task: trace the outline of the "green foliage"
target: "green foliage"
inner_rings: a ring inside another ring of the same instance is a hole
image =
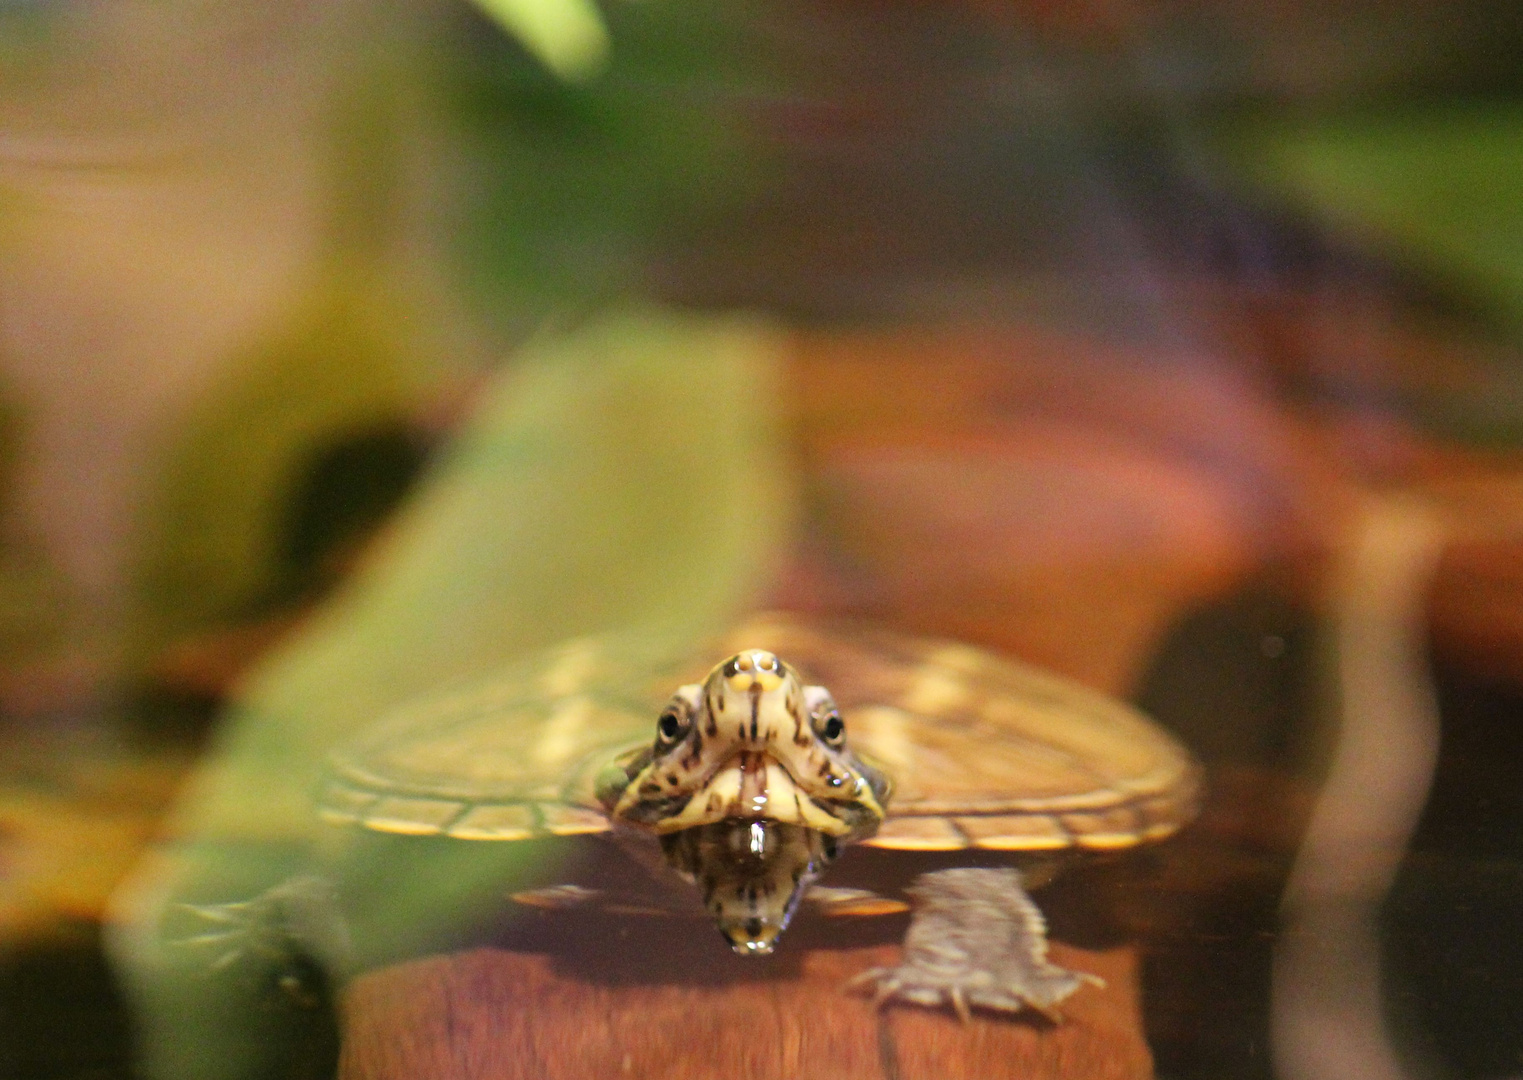
[[[1235,156],[1255,185],[1310,212],[1332,228],[1390,256],[1453,279],[1523,329],[1523,109],[1513,103],[1437,107],[1335,116],[1304,123],[1273,123],[1247,129],[1234,142]]]
[[[543,846],[375,836],[319,825],[314,804],[328,750],[406,699],[506,670],[535,651],[585,633],[622,631],[653,652],[679,653],[733,618],[768,586],[794,520],[794,490],[770,390],[780,384],[779,344],[765,327],[739,320],[693,319],[647,310],[607,316],[578,329],[544,335],[527,347],[484,399],[453,450],[395,524],[388,542],[348,590],[253,679],[173,820],[173,851],[144,866],[119,896],[113,950],[135,999],[145,1074],[223,1080],[260,1074],[272,1049],[265,1014],[245,987],[271,975],[254,967],[220,978],[196,965],[182,904],[245,900],[294,875],[317,873],[339,885],[359,963],[409,954],[501,906],[503,891],[532,872],[555,874]]]
[[[1406,404],[1410,415],[1446,436],[1481,444],[1516,446],[1523,441],[1523,372],[1516,363],[1516,346],[1523,343],[1523,107],[1509,103],[1436,106],[1337,115],[1299,122],[1281,120],[1242,126],[1227,142],[1228,155],[1261,198],[1293,207],[1328,228],[1334,235],[1445,284],[1483,316],[1490,336],[1506,339],[1490,362],[1462,372],[1434,372],[1428,384],[1412,391]]]
[[[317,279],[304,297],[225,365],[224,373],[168,431],[165,446],[152,474],[156,486],[140,512],[134,654],[145,659],[174,639],[246,617],[305,585],[292,576],[307,568],[292,566],[293,538],[293,501],[301,498],[307,468],[339,440],[399,426],[415,411],[425,385],[425,371],[410,357],[407,307],[371,281],[337,271]]]
[[[586,77],[598,71],[606,61],[609,45],[607,29],[595,4],[590,0],[476,0],[478,6],[517,38],[549,68],[564,78],[575,79]]]
[[[736,210],[757,189],[767,167],[746,101],[777,91],[770,52],[753,27],[748,5],[652,0],[608,9],[613,51],[601,76],[573,84],[557,78],[503,37],[480,26],[467,27],[443,49],[445,93],[469,148],[470,178],[466,210],[455,228],[466,276],[486,311],[495,319],[532,318],[569,301],[595,302],[628,289],[652,251],[677,242],[702,222]]]

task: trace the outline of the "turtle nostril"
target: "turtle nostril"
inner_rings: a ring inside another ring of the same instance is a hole
[[[749,672],[753,669],[753,659],[751,655],[747,653],[740,653],[734,660],[734,664],[737,670]]]

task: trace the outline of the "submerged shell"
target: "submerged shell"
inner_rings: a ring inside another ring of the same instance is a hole
[[[475,690],[408,705],[337,756],[320,802],[325,819],[389,832],[503,840],[604,831],[609,825],[593,793],[593,777],[620,749],[651,740],[659,710],[678,684],[700,680],[714,662],[743,648],[767,648],[793,664],[808,682],[828,686],[846,719],[849,744],[888,772],[896,784],[885,823],[865,844],[884,848],[929,851],[981,848],[1017,851],[1120,848],[1165,837],[1191,818],[1197,797],[1198,771],[1187,750],[1145,716],[1120,702],[1069,681],[968,645],[869,629],[831,626],[793,615],[764,615],[736,628],[689,666],[652,671],[610,639],[585,638],[560,647],[527,669]]]

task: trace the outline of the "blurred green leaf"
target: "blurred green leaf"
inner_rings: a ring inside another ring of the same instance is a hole
[[[1495,342],[1490,355],[1461,368],[1435,368],[1421,385],[1408,385],[1401,393],[1403,409],[1415,420],[1447,437],[1484,445],[1515,446],[1523,441],[1523,372],[1517,363],[1516,345],[1523,344],[1523,107],[1510,103],[1433,106],[1327,116],[1301,121],[1277,119],[1240,126],[1226,142],[1227,154],[1258,198],[1288,207],[1320,224],[1336,237],[1379,258],[1413,269],[1464,301],[1481,334]]]
[[[253,678],[174,817],[171,855],[143,868],[119,895],[115,953],[135,991],[149,1075],[228,1077],[256,1076],[270,1050],[255,1004],[234,1002],[235,988],[199,977],[173,944],[179,904],[242,900],[293,874],[316,871],[348,882],[356,945],[367,957],[394,955],[500,901],[505,886],[542,850],[533,845],[442,841],[418,844],[320,825],[313,803],[330,749],[408,698],[511,669],[510,663],[570,637],[606,632],[626,633],[656,654],[690,647],[739,615],[769,586],[796,513],[794,487],[775,408],[781,379],[779,341],[767,327],[746,319],[695,318],[641,309],[607,316],[575,329],[543,334],[517,356],[358,578]]]
[[[1296,205],[1337,232],[1383,254],[1450,278],[1502,312],[1514,324],[1523,329],[1523,107],[1509,103],[1425,108],[1329,117],[1300,123],[1277,121],[1245,128],[1232,141],[1233,155],[1253,184],[1271,197]]]
[[[246,618],[273,602],[288,599],[287,534],[292,500],[299,495],[307,466],[336,441],[403,425],[424,397],[433,373],[413,356],[410,304],[370,276],[330,263],[298,300],[224,365],[223,372],[168,430],[154,475],[156,484],[142,511],[136,572],[137,604],[131,652],[143,661],[177,638]]]
[[[614,47],[601,77],[574,84],[555,78],[500,35],[467,26],[441,50],[441,89],[459,125],[468,169],[463,207],[453,227],[464,275],[485,317],[516,328],[566,304],[599,304],[638,285],[652,255],[682,244],[706,223],[725,219],[761,188],[771,160],[759,124],[758,102],[801,90],[802,80],[782,73],[780,59],[750,3],[651,0],[610,7],[606,13]]]
[[[476,0],[477,5],[522,42],[525,47],[561,77],[573,80],[586,78],[601,70],[608,56],[609,36],[601,14],[592,0]]]

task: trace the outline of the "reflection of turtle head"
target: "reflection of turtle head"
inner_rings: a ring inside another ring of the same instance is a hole
[[[746,955],[769,955],[807,887],[825,868],[837,852],[835,839],[808,828],[755,819],[726,821],[665,834],[660,839],[668,863],[699,886],[703,902],[736,952]]]
[[[612,765],[599,777],[598,795],[615,819],[658,831],[673,867],[700,883],[707,904],[738,951],[764,954],[787,921],[802,889],[831,859],[838,843],[869,837],[883,819],[890,786],[884,776],[862,762],[847,748],[845,724],[826,689],[803,684],[795,670],[769,651],[743,650],[716,667],[702,683],[681,687],[659,716],[654,743]]]

